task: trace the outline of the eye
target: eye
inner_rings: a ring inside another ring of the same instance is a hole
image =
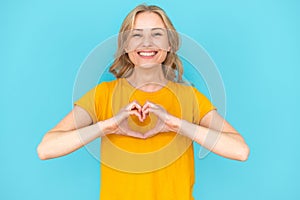
[[[133,35],[132,33],[132,37],[138,38],[143,36],[141,35],[143,34],[138,33],[134,33]]]
[[[164,35],[160,32],[154,32],[152,35],[156,37],[161,36],[162,36]]]

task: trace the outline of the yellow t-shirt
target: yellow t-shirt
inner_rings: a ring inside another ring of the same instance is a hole
[[[172,132],[162,132],[150,138],[143,139],[113,134],[108,135],[101,138],[101,177],[100,200],[193,200],[192,193],[194,182],[194,157],[192,141],[186,137]],[[120,78],[116,80],[108,82],[103,82],[89,91],[74,103],[88,111],[93,120],[93,123],[113,117],[122,108],[134,100],[135,100],[142,106],[148,100],[163,107],[168,113],[193,123],[198,124],[203,116],[214,108],[210,101],[194,87],[181,84],[170,81],[160,90],[153,92],[147,92],[137,89],[130,85],[125,78]],[[155,126],[161,127],[159,119],[151,113],[146,120],[142,123],[138,121],[136,117],[129,117],[125,124],[130,128],[143,133]]]

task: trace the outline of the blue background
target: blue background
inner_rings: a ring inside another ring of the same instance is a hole
[[[275,1],[264,0],[240,1],[236,0],[220,1],[145,1],[150,4],[156,4],[165,9],[178,31],[186,34],[193,38],[205,48],[217,65],[225,85],[227,97],[227,119],[245,138],[251,149],[251,154],[247,162],[237,162],[212,154],[200,160],[196,156],[196,183],[193,191],[196,199],[203,200],[229,199],[231,200],[300,199],[299,182],[299,162],[298,142],[300,138],[298,123],[300,85],[297,78],[300,72],[300,50],[299,1]],[[92,1],[50,0],[46,1],[0,1],[0,55],[1,59],[0,78],[1,95],[0,158],[0,199],[7,200],[25,199],[30,200],[42,200],[62,199],[66,200],[99,199],[99,163],[83,148],[67,156],[51,160],[42,161],[37,157],[36,148],[45,133],[63,118],[72,108],[72,91],[77,72],[82,62],[95,46],[109,37],[117,33],[123,19],[140,1]]]

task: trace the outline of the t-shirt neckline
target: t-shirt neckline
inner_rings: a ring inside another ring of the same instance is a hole
[[[143,95],[159,95],[164,93],[168,91],[168,88],[170,88],[171,81],[169,79],[167,82],[163,87],[156,91],[150,92],[144,91],[137,88],[136,88],[128,82],[126,78],[121,78],[121,80],[124,84],[126,86],[132,90],[136,90],[134,91],[138,92]]]

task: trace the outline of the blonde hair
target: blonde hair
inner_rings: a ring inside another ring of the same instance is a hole
[[[162,64],[164,74],[167,79],[176,82],[182,82],[183,67],[181,61],[176,53],[179,48],[180,43],[178,34],[172,23],[166,14],[164,10],[157,6],[151,5],[147,5],[143,4],[136,7],[127,15],[122,24],[119,32],[118,41],[118,47],[115,59],[109,70],[110,72],[114,74],[116,78],[127,77],[133,72],[134,65],[129,58],[127,53],[125,51],[125,44],[124,44],[127,39],[127,35],[123,33],[130,31],[129,30],[133,29],[135,19],[138,14],[144,12],[152,12],[160,16],[166,27],[168,33],[168,37],[169,43],[171,47],[170,51],[168,52],[165,60]]]

